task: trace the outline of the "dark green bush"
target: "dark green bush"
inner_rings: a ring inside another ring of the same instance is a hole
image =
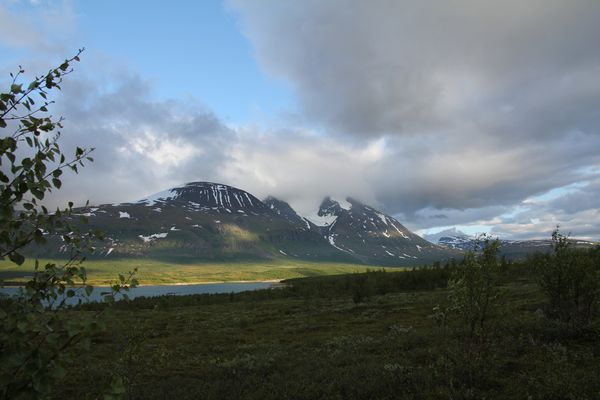
[[[581,327],[589,324],[597,309],[600,292],[600,248],[590,249],[576,249],[568,238],[560,233],[557,228],[552,235],[553,245],[553,254],[539,254],[534,257],[538,283],[549,302],[547,315],[576,327]]]
[[[491,316],[499,306],[499,299],[500,291],[498,287],[499,271],[499,264],[497,260],[499,248],[499,241],[486,239],[482,244],[482,252],[478,256],[475,250],[466,253],[463,265],[455,270],[448,284],[450,291],[450,305],[449,310],[467,330],[468,336],[472,339],[478,336],[484,336],[486,332],[486,325]]]

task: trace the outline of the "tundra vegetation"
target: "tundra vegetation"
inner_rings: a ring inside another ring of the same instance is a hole
[[[10,91],[1,95],[1,127],[12,132],[1,141],[2,176],[0,252],[19,266],[25,261],[19,250],[30,242],[44,242],[44,232],[60,233],[73,250],[73,258],[64,262],[35,263],[34,276],[26,283],[20,298],[0,298],[0,398],[42,398],[213,399],[232,398],[255,399],[371,399],[479,399],[483,398],[592,399],[600,396],[600,321],[598,317],[600,278],[600,248],[574,249],[557,229],[552,253],[517,262],[498,261],[498,242],[483,240],[480,250],[466,253],[464,259],[397,271],[378,269],[339,275],[289,279],[279,288],[234,294],[167,296],[111,302],[119,292],[137,283],[133,274],[119,277],[107,295],[108,302],[69,306],[62,300],[91,291],[82,263],[90,241],[102,236],[99,232],[76,232],[60,218],[70,213],[70,208],[50,212],[39,204],[48,191],[60,188],[61,170],[77,171],[90,152],[77,148],[74,158],[67,160],[58,146],[58,136],[49,136],[61,123],[40,115],[47,112],[46,91],[56,88],[77,56],[25,87],[17,84],[21,71],[14,76]],[[31,100],[36,93],[42,100]]]
[[[400,271],[380,270],[333,276],[324,276],[286,280],[284,287],[245,293],[139,298],[113,304],[112,313],[102,317],[111,330],[92,334],[90,351],[70,360],[68,379],[57,383],[53,395],[57,398],[97,396],[115,379],[123,382],[127,399],[190,398],[304,399],[323,398],[394,398],[469,399],[492,398],[572,399],[597,398],[600,388],[600,323],[595,307],[586,323],[572,323],[579,309],[570,307],[571,319],[556,313],[556,305],[540,280],[538,256],[522,262],[497,263],[495,242],[489,242],[480,253],[468,253],[463,260]],[[573,256],[600,269],[600,248],[573,251]],[[106,308],[106,304],[92,303],[68,310],[83,316],[92,315]],[[560,244],[556,243],[554,253],[543,257],[550,263],[559,261]]]

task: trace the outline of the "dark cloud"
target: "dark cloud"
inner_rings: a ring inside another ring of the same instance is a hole
[[[240,16],[242,28],[254,46],[257,58],[266,71],[289,82],[297,95],[306,123],[319,126],[341,142],[386,138],[384,155],[370,167],[366,184],[384,210],[405,218],[413,226],[425,229],[435,222],[446,225],[440,218],[422,219],[422,213],[451,210],[450,222],[501,224],[508,208],[518,209],[526,199],[588,178],[581,171],[600,166],[600,79],[600,54],[596,51],[600,28],[600,3],[587,0],[570,1],[546,0],[483,2],[474,0],[426,1],[369,1],[242,2],[234,0],[229,3]],[[565,199],[554,204],[575,213],[586,207],[597,210],[598,205]],[[537,214],[556,211],[555,217],[571,219],[549,206]],[[480,213],[501,212],[481,219]],[[532,230],[541,227],[523,220]],[[515,212],[512,219],[526,216]]]
[[[591,210],[598,209],[600,202],[600,179],[596,179],[560,197],[549,202],[548,208],[555,210],[559,210],[566,214],[576,214],[580,212]]]
[[[243,28],[255,47],[257,57],[266,70],[289,81],[295,88],[307,117],[342,131],[365,135],[413,133],[447,128],[462,123],[465,117],[487,129],[501,126],[507,112],[525,116],[536,109],[544,113],[569,96],[572,110],[582,110],[572,103],[581,101],[591,106],[586,97],[598,98],[596,75],[600,56],[594,49],[599,32],[600,4],[587,0],[565,1],[555,0],[504,1],[491,4],[473,0],[454,0],[442,2],[418,1],[324,1],[310,0],[299,3],[285,2],[231,2],[241,15]],[[560,113],[546,116],[560,118]],[[572,116],[566,120],[579,120]]]
[[[436,214],[428,217],[428,218],[433,219],[439,220],[442,219],[448,219],[448,216],[444,214]]]

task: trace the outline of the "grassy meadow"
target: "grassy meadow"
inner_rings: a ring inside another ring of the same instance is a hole
[[[119,273],[123,274],[138,267],[137,277],[142,285],[160,285],[184,283],[223,282],[232,281],[265,281],[324,275],[332,275],[366,271],[369,267],[363,265],[328,262],[320,262],[280,260],[247,262],[247,261],[212,262],[196,263],[192,262],[184,263],[146,259],[118,259],[114,260],[86,260],[83,265],[87,269],[89,283],[95,285],[108,285],[116,279]],[[28,260],[23,266],[17,266],[11,261],[0,261],[0,280],[17,283],[26,281],[32,274],[34,269],[34,261]],[[61,263],[61,260],[42,259],[39,265],[44,265],[49,262]]]
[[[57,384],[54,398],[99,398],[117,378],[127,399],[389,399],[595,399],[600,393],[600,325],[597,319],[589,326],[577,330],[541,315],[547,302],[528,271],[513,269],[504,274],[501,283],[502,305],[491,314],[484,334],[469,340],[464,324],[446,308],[451,291],[446,288],[449,270],[430,268],[404,272],[374,272],[327,277],[296,279],[283,288],[234,294],[149,298],[116,304],[102,316],[107,331],[93,336],[91,350],[71,358],[65,381]],[[102,310],[105,305],[95,304],[75,312],[82,316]]]

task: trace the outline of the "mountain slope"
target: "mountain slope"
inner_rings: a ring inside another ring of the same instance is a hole
[[[394,218],[349,197],[345,201],[335,200],[328,197],[323,200],[318,213],[318,221],[314,221],[316,225],[320,223],[319,230],[332,246],[365,263],[376,263],[386,265],[407,265],[419,263],[427,263],[461,256],[460,252],[444,248],[433,244],[412,233]]]
[[[316,230],[316,226],[312,222],[296,213],[296,211],[287,203],[272,196],[268,196],[264,201],[265,205],[271,210],[278,215],[284,218],[293,224],[300,228],[305,228],[309,230]]]
[[[96,244],[97,250],[94,257],[143,257],[185,262],[255,259],[268,259],[286,257],[332,261],[353,262],[352,258],[330,246],[326,240],[305,222],[299,223],[277,213],[265,203],[249,193],[231,186],[207,182],[193,182],[185,185],[167,190],[133,203],[107,204],[85,209],[74,209],[74,218],[85,217],[88,221],[83,229],[98,229],[105,233],[106,240]],[[40,256],[51,257],[63,257],[67,247],[56,237],[50,239],[51,245],[46,247]]]
[[[332,261],[396,266],[421,264],[460,256],[460,252],[434,245],[413,234],[393,218],[355,200],[338,201],[328,198],[323,201],[317,216],[310,220],[299,215],[285,202],[270,196],[262,201],[248,192],[226,185],[208,182],[193,182],[146,197],[138,202],[101,205],[87,209],[74,209],[73,222],[85,217],[89,222],[82,229],[98,229],[105,233],[106,240],[96,244],[95,258],[117,258],[130,257],[169,260],[173,262],[190,262],[286,258],[303,259],[317,261]],[[50,244],[41,251],[32,249],[39,257],[64,257],[68,249],[59,236],[48,237]]]

